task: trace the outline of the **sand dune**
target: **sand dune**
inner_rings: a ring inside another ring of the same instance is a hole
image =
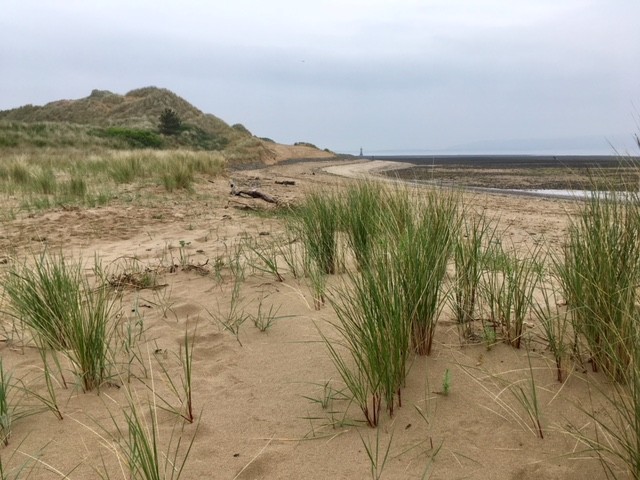
[[[329,304],[317,311],[305,279],[297,279],[283,266],[284,283],[249,265],[241,282],[236,309],[254,317],[272,307],[280,318],[264,333],[247,320],[240,328],[237,340],[218,320],[229,317],[234,279],[229,267],[241,241],[250,238],[256,247],[285,242],[283,221],[236,207],[267,208],[261,200],[229,198],[227,178],[197,184],[198,199],[187,196],[151,206],[121,206],[73,211],[55,211],[5,222],[0,240],[3,254],[17,259],[46,246],[91,261],[97,254],[106,267],[123,269],[132,262],[157,272],[157,285],[165,285],[155,289],[122,289],[120,324],[143,328],[139,345],[142,364],[134,362],[131,373],[144,379],[130,383],[143,405],[154,396],[143,384],[154,378],[156,392],[174,406],[180,404],[161,374],[160,363],[178,380],[182,371],[177,358],[186,329],[195,335],[192,391],[199,424],[184,427],[184,439],[197,435],[182,478],[249,479],[369,479],[371,466],[363,444],[380,440],[381,458],[388,444],[390,453],[382,478],[393,479],[423,478],[442,479],[605,479],[597,460],[580,458],[578,445],[564,430],[568,421],[584,426],[587,422],[574,403],[586,399],[587,375],[573,370],[564,384],[556,383],[552,359],[541,342],[534,341],[532,357],[546,435],[543,441],[532,432],[525,412],[492,379],[499,376],[512,380],[526,378],[526,354],[501,344],[488,351],[483,344],[461,346],[451,314],[446,312],[439,324],[433,356],[414,360],[403,397],[404,405],[392,419],[385,415],[377,431],[358,424],[362,414],[339,394],[344,388],[318,332],[334,335],[330,324],[337,317]],[[95,394],[57,387],[64,421],[46,412],[16,421],[9,446],[0,449],[3,461],[13,466],[33,455],[39,459],[30,478],[61,478],[44,465],[77,479],[94,478],[103,461],[114,478],[124,478],[108,436],[115,431],[109,412],[120,419],[119,406],[125,404],[125,387],[110,386]],[[559,247],[566,232],[570,202],[509,196],[469,194],[465,201],[499,219],[505,240],[526,249],[544,241]],[[352,162],[329,160],[232,173],[233,181],[269,192],[287,202],[295,202],[310,188],[340,188],[345,182],[390,166],[387,162]],[[21,346],[18,338],[0,343],[3,364],[17,376],[27,378],[33,388],[43,392],[41,360],[34,348]],[[167,442],[177,419],[174,414],[159,410],[160,436]],[[449,396],[439,394],[445,369],[451,370],[452,386]],[[181,252],[187,264],[203,266],[202,271],[179,268]],[[296,186],[275,185],[274,179],[295,179]],[[503,409],[496,397],[506,401],[514,410]],[[343,279],[330,278],[330,287],[338,287]]]

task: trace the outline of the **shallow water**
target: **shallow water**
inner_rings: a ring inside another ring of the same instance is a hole
[[[572,199],[583,199],[588,198],[596,194],[603,198],[624,198],[628,199],[637,194],[636,192],[621,192],[603,191],[597,192],[590,190],[572,190],[550,189],[504,189],[503,191],[508,193],[521,194],[546,197]]]

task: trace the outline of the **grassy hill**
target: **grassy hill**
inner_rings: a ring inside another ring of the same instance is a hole
[[[101,90],[93,90],[88,97],[75,100],[58,100],[42,106],[26,105],[12,110],[0,111],[0,148],[51,147],[75,147],[79,148],[100,147],[119,149],[143,148],[166,149],[184,148],[195,150],[222,150],[230,162],[263,162],[272,159],[274,155],[267,143],[255,137],[242,125],[231,126],[213,115],[204,113],[179,96],[168,90],[154,87],[135,89],[123,95]],[[177,135],[160,135],[158,128],[160,114],[168,108],[176,112],[182,121],[182,131]]]

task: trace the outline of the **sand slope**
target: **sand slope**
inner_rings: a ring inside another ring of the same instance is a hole
[[[370,479],[370,464],[363,442],[376,442],[376,431],[357,424],[362,414],[338,394],[343,387],[317,330],[333,335],[330,323],[337,318],[329,304],[316,312],[305,279],[296,279],[284,268],[284,282],[278,282],[272,275],[247,267],[240,289],[239,310],[254,316],[272,306],[281,318],[264,333],[249,320],[242,325],[238,340],[215,320],[229,315],[234,278],[229,268],[240,240],[252,237],[255,246],[285,241],[282,221],[237,208],[242,204],[262,209],[264,201],[228,197],[228,178],[197,184],[199,200],[187,195],[149,206],[121,206],[75,211],[56,211],[4,222],[0,241],[1,255],[13,260],[46,246],[90,260],[97,254],[105,266],[125,268],[127,260],[158,271],[158,289],[123,289],[120,325],[131,323],[145,326],[139,350],[147,371],[135,363],[132,371],[149,385],[154,377],[156,392],[173,405],[178,405],[159,369],[161,361],[176,380],[182,371],[176,358],[186,329],[195,334],[193,393],[199,423],[193,449],[182,478],[259,479]],[[492,376],[515,380],[526,378],[527,364],[525,353],[500,344],[489,351],[482,345],[461,346],[451,316],[445,313],[440,324],[432,357],[415,359],[403,397],[404,405],[391,420],[386,414],[378,430],[381,459],[388,444],[390,453],[382,479],[430,478],[513,479],[605,479],[599,464],[576,453],[582,449],[564,430],[568,422],[587,425],[575,404],[586,399],[586,374],[574,370],[564,385],[556,383],[551,358],[541,343],[534,343],[533,362],[546,437],[542,440],[533,435],[527,415]],[[38,456],[31,478],[61,478],[44,467],[48,465],[76,479],[94,478],[103,461],[114,478],[124,478],[107,437],[115,431],[109,412],[119,418],[118,404],[125,404],[125,389],[112,386],[97,394],[57,388],[65,419],[60,421],[47,412],[16,421],[9,447],[0,448],[3,461],[15,466],[28,458],[24,454]],[[466,200],[500,218],[505,237],[524,248],[545,240],[558,246],[566,233],[568,202],[497,195],[473,195]],[[327,168],[332,162],[314,162],[231,174],[235,182],[269,192],[291,203],[311,188],[337,188],[346,181],[337,175],[359,176],[358,164]],[[41,359],[32,347],[21,348],[17,339],[0,343],[0,353],[6,366],[42,392]],[[175,422],[174,414],[159,411],[160,435],[167,442]],[[180,241],[191,265],[204,265],[209,274],[177,267],[173,273],[167,268],[180,263]],[[135,378],[130,384],[142,404],[154,396]],[[449,397],[439,394],[445,370],[451,370],[452,388]],[[296,186],[275,185],[277,179],[295,179]],[[185,439],[196,432],[196,425],[185,426]],[[334,397],[324,410],[319,402],[327,396]],[[339,287],[341,279],[332,277],[330,286]],[[381,168],[377,161],[364,167]],[[498,397],[510,407],[501,407]]]

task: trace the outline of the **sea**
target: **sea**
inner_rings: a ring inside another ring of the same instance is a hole
[[[542,168],[557,167],[580,168],[591,168],[595,167],[606,168],[627,165],[632,161],[639,161],[640,157],[635,157],[615,155],[591,155],[587,154],[581,155],[537,155],[507,154],[465,154],[427,155],[423,154],[407,155],[395,155],[364,155],[359,158],[388,161],[411,163],[417,166],[428,166],[432,165],[445,166],[461,166],[487,168]]]
[[[395,154],[375,155],[361,155],[357,158],[405,163],[419,167],[444,166],[462,168],[467,167],[493,169],[508,169],[564,168],[573,170],[588,169],[605,169],[640,165],[640,157],[636,156],[615,154],[604,155],[584,154],[432,154]],[[573,199],[582,199],[590,197],[594,192],[586,190],[548,189],[509,189],[479,188],[475,187],[471,190],[484,191],[491,191],[510,194]]]

